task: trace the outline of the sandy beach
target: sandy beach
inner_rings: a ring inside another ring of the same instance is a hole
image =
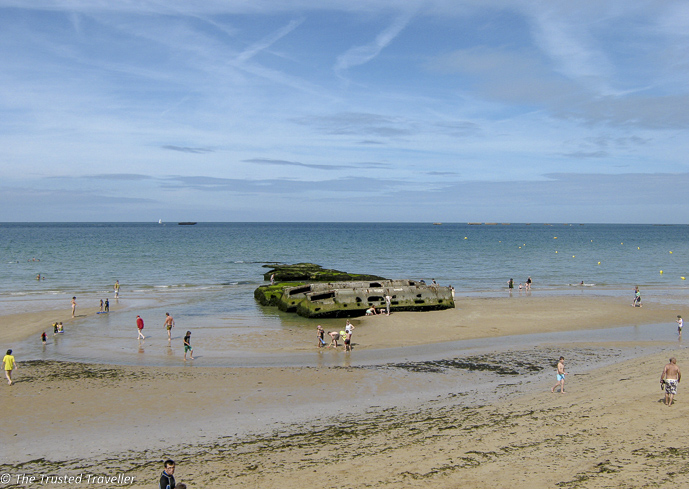
[[[344,487],[533,488],[682,487],[689,484],[687,431],[681,420],[689,413],[682,383],[674,406],[664,407],[658,380],[667,359],[675,355],[681,369],[688,357],[683,344],[677,341],[674,317],[684,312],[680,306],[650,302],[633,309],[625,299],[601,296],[533,296],[529,297],[460,299],[456,310],[428,313],[403,313],[355,320],[354,350],[345,366],[228,368],[208,367],[198,360],[175,367],[115,365],[22,359],[21,351],[14,351],[18,364],[15,386],[1,385],[3,404],[0,474],[10,474],[0,487],[41,487],[40,476],[76,477],[68,487],[155,487],[166,457],[177,461],[176,479],[192,488],[250,487],[263,488]],[[491,354],[460,356],[437,362],[408,362],[401,353],[397,363],[357,366],[357,352],[462,340],[667,323],[667,337],[639,344],[622,337],[614,341],[521,346]],[[41,333],[45,321],[66,320],[69,310],[0,317],[0,337],[5,345]],[[294,328],[274,350],[345,356],[344,352],[315,351],[315,331]],[[551,394],[558,355],[565,355],[569,373],[565,394]],[[247,349],[255,348],[255,338],[233,338],[233,342]],[[116,482],[102,483],[104,476],[121,476]]]

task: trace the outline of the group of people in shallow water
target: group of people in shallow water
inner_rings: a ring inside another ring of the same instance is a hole
[[[336,349],[339,348],[338,341],[342,340],[344,348],[344,351],[351,351],[352,343],[352,336],[354,327],[347,318],[345,329],[341,331],[330,331],[327,333],[331,339],[330,344],[326,345],[324,338],[325,334],[323,327],[319,324],[317,327],[317,344],[318,348],[330,348],[332,347]]]
[[[529,276],[524,284],[520,283],[519,282],[518,289],[520,291],[523,289],[527,291],[531,291],[532,280],[530,276]],[[514,288],[515,287],[513,278],[510,278],[507,283],[509,291],[511,292]]]
[[[184,361],[187,361],[187,353],[191,354],[189,359],[193,360],[193,349],[190,343],[191,341],[191,331],[187,331],[183,338],[184,352]],[[175,324],[174,320],[170,313],[166,312],[166,318],[163,326],[166,328],[168,337],[168,343],[171,343],[171,331]],[[144,325],[144,321],[139,314],[136,317],[136,324],[138,332],[138,338],[140,342],[146,338],[143,333]]]

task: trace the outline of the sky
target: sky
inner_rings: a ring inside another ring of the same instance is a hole
[[[0,0],[0,222],[164,221],[485,222],[689,223],[689,1],[339,0]]]

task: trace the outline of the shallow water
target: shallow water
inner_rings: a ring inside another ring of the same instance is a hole
[[[146,223],[0,223],[0,314],[54,310],[69,311],[70,298],[76,294],[79,310],[96,307],[100,299],[110,298],[112,313],[78,318],[66,324],[66,334],[53,337],[48,323],[49,344],[43,349],[37,336],[12,346],[21,358],[44,358],[142,365],[179,365],[182,360],[181,338],[186,330],[193,330],[192,341],[200,364],[231,366],[289,365],[367,365],[382,361],[398,361],[407,357],[422,358],[482,347],[480,343],[446,344],[395,350],[359,348],[346,357],[343,352],[311,352],[315,322],[260,306],[253,298],[253,290],[263,282],[264,262],[297,263],[307,261],[346,271],[378,274],[390,278],[435,278],[442,284],[454,284],[461,307],[461,297],[509,297],[505,281],[512,276],[517,284],[531,274],[534,280],[533,295],[604,295],[631,299],[633,284],[641,284],[644,300],[684,305],[689,292],[684,276],[689,276],[689,226],[615,225],[525,225],[474,226],[463,224],[383,223],[200,223],[195,226]],[[176,319],[172,349],[168,349],[163,322],[167,311]],[[146,320],[145,334],[149,337],[140,349],[134,321],[138,313]],[[521,339],[490,340],[485,347],[501,348]],[[326,329],[341,329],[342,320],[318,320]],[[275,353],[271,349],[285,343],[295,346],[294,353]],[[120,302],[115,302],[112,286],[117,278],[122,285]],[[542,335],[525,340],[536,343],[551,341]],[[512,299],[525,298],[530,294],[513,290]],[[597,285],[591,287],[569,286],[583,281]],[[587,338],[610,334],[586,332]],[[566,334],[554,341],[568,341]],[[36,281],[36,273],[47,277]]]

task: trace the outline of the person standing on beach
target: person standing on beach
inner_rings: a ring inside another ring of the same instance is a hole
[[[47,336],[45,330],[41,335],[42,344],[45,345],[47,344]]]
[[[107,297],[104,304],[104,312],[109,312],[109,300]]]
[[[681,337],[683,325],[683,320],[680,314],[679,316],[678,314],[676,322],[678,323],[678,337],[682,338]]]
[[[565,393],[564,387],[565,381],[565,375],[568,375],[565,371],[564,362],[564,358],[565,357],[561,356],[557,365],[557,382],[550,391],[554,393],[555,388],[560,387],[560,393],[563,394]]]
[[[166,317],[164,325],[166,327],[168,336],[168,340],[170,343],[171,339],[171,330],[173,326],[174,328],[174,320],[172,316],[167,312],[166,313]]]
[[[635,294],[632,305],[634,307],[642,307],[640,291],[638,285],[635,288]]]
[[[183,339],[184,347],[184,361],[186,361],[186,358],[187,352],[190,352],[190,359],[193,360],[193,349],[191,345],[190,346],[190,341],[191,331],[187,331],[186,334]]]
[[[120,285],[118,280],[116,280],[116,282],[114,286],[115,299],[118,299],[119,297],[119,293]]]
[[[530,290],[531,288],[532,280],[530,276],[529,276],[526,282],[526,290]]]
[[[344,347],[344,351],[351,351],[351,340],[354,327],[350,322],[348,319],[346,322],[345,330]]]
[[[317,325],[317,346],[320,348],[324,346],[325,346],[324,337],[324,331],[321,325]]]
[[[391,302],[392,297],[388,294],[385,295],[386,311],[386,315],[390,316]]]
[[[508,281],[508,288],[510,292],[511,292],[514,287],[514,282],[513,278],[510,278]]]
[[[100,299],[100,311],[101,313],[104,312],[104,303],[102,299]]]
[[[142,318],[138,315],[137,315],[136,319],[136,323],[138,331],[138,339],[145,339],[145,337],[142,332],[144,328],[144,322]]]
[[[174,476],[175,466],[175,461],[169,459],[164,462],[164,471],[162,472],[159,484],[159,489],[175,489],[176,485]]]
[[[8,349],[3,359],[3,365],[5,372],[6,377],[8,380],[8,385],[13,385],[12,376],[12,371],[16,368],[18,368],[18,366],[12,353],[12,349]]]
[[[71,301],[72,314],[72,318],[74,318],[77,304],[76,301],[76,297],[74,296]]]
[[[677,386],[681,379],[681,373],[679,368],[676,364],[676,357],[669,358],[669,363],[665,366],[660,378],[661,387],[664,385],[665,391],[665,397],[664,404],[670,407],[672,404],[677,391]]]

